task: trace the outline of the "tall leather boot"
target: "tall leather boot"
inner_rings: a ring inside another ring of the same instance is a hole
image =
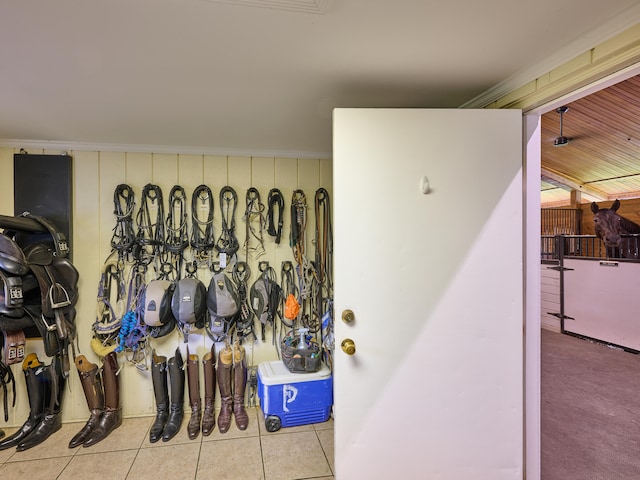
[[[44,413],[45,403],[50,398],[49,385],[49,379],[45,368],[40,362],[36,354],[32,352],[23,359],[22,367],[25,378],[28,399],[30,407],[30,412],[27,419],[18,431],[0,441],[0,450],[3,450],[14,447],[23,441],[32,432],[33,432],[40,422]]]
[[[245,356],[245,350],[240,344],[234,348],[233,377],[234,377],[233,394],[233,409],[236,425],[239,430],[246,430],[248,423],[248,415],[244,406],[244,397],[247,380],[247,370]]]
[[[218,358],[217,373],[217,377],[221,399],[221,408],[218,417],[218,425],[220,433],[226,433],[230,426],[233,406],[232,387],[232,372],[233,354],[231,348],[227,345],[224,349],[220,351]]]
[[[74,448],[83,444],[98,424],[103,413],[104,405],[104,395],[101,375],[96,364],[90,363],[84,355],[78,355],[75,360],[76,367],[85,396],[90,413],[90,416],[83,428],[69,441],[69,448]]]
[[[21,442],[16,447],[16,451],[24,451],[37,445],[43,442],[62,427],[62,419],[61,408],[65,390],[66,380],[62,365],[62,360],[60,356],[54,356],[50,365],[46,367],[46,375],[48,379],[49,386],[48,391],[49,395],[45,397],[45,406],[43,415],[37,427]]]
[[[154,350],[152,361],[152,379],[156,404],[156,418],[150,429],[149,438],[151,443],[157,442],[162,436],[169,414],[169,402],[167,376],[167,361],[165,356],[157,356]]]
[[[203,367],[205,392],[204,397],[204,411],[202,419],[202,432],[203,436],[209,436],[215,427],[215,415],[214,413],[215,403],[216,374],[215,369],[215,344],[211,347],[211,351],[204,355],[202,363]]]
[[[89,447],[99,442],[105,438],[116,428],[122,424],[122,408],[120,405],[120,387],[118,375],[117,375],[119,367],[116,352],[112,351],[103,358],[103,370],[102,374],[104,387],[104,409],[97,425],[91,432],[83,444],[84,447]]]
[[[187,348],[187,373],[189,397],[192,412],[187,427],[188,436],[192,440],[196,438],[200,432],[200,428],[202,411],[202,407],[200,395],[199,380],[199,363],[198,356],[191,353],[190,355]]]
[[[183,404],[184,398],[184,390],[185,376],[183,367],[184,363],[179,348],[177,348],[175,356],[168,360],[168,366],[170,385],[170,407],[169,416],[165,426],[162,439],[165,443],[177,434],[181,427],[184,414]]]

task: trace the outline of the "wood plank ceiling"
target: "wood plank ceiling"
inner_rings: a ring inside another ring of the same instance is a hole
[[[543,115],[541,121],[542,156],[541,201],[543,207],[569,206],[571,189],[582,191],[581,202],[606,201],[618,199],[640,198],[640,79],[639,75],[567,104],[568,110],[563,114],[562,134],[569,139],[568,145],[554,147],[554,139],[560,135],[560,114],[554,110]]]

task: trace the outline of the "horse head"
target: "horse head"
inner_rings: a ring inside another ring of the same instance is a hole
[[[617,211],[620,206],[620,202],[616,199],[610,208],[600,208],[594,201],[591,205],[591,209],[594,215],[593,218],[596,236],[603,240],[606,247],[613,248],[619,248],[621,244],[621,234],[626,233],[622,227],[622,223],[623,217],[617,214]]]

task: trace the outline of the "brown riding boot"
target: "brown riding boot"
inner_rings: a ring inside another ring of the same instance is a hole
[[[206,353],[202,362],[204,374],[204,383],[205,387],[204,402],[204,411],[202,419],[202,432],[203,436],[209,436],[215,427],[215,417],[214,413],[216,380],[215,363],[215,344],[211,347],[211,351]]]
[[[97,425],[92,431],[84,443],[83,447],[89,447],[99,442],[105,438],[116,428],[122,424],[122,419],[120,401],[120,390],[119,379],[117,375],[119,367],[116,353],[112,351],[103,358],[103,375],[104,394],[105,400],[103,413]]]
[[[221,399],[221,406],[218,418],[218,425],[220,433],[226,433],[230,426],[233,406],[232,387],[232,366],[233,356],[231,347],[227,346],[221,350],[218,357],[217,376]]]
[[[187,427],[188,436],[192,440],[196,438],[200,432],[200,428],[202,409],[199,384],[199,363],[198,356],[193,354],[189,354],[187,348],[187,373],[189,397],[192,411]]]
[[[244,397],[247,380],[247,370],[245,358],[245,351],[243,347],[239,345],[234,348],[233,375],[234,379],[233,392],[233,409],[236,425],[239,430],[246,430],[248,423],[248,415],[244,406]]]
[[[92,363],[83,355],[78,355],[75,360],[76,367],[85,396],[89,410],[90,416],[83,428],[70,440],[68,447],[73,448],[83,444],[90,434],[98,424],[104,408],[104,396],[101,376],[97,365]]]

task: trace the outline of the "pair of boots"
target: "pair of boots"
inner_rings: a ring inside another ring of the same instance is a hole
[[[152,378],[156,403],[157,415],[149,434],[150,443],[155,443],[161,438],[166,442],[175,436],[181,428],[184,414],[183,406],[185,377],[183,367],[184,363],[179,348],[176,348],[175,356],[167,361],[166,357],[157,355],[153,351],[152,368]],[[169,377],[171,396],[171,401],[169,404],[169,391],[167,373]]]
[[[118,370],[117,354],[113,350],[103,358],[103,367],[101,375],[96,364],[89,362],[84,355],[78,355],[75,360],[76,366],[90,412],[90,416],[85,425],[69,442],[69,448],[74,448],[80,445],[87,447],[94,445],[104,439],[116,428],[122,424],[119,381],[117,374]]]
[[[204,415],[202,412],[202,407],[200,394],[199,375],[199,363],[198,356],[188,353],[187,368],[188,387],[190,404],[192,411],[190,419],[187,426],[188,437],[193,440],[197,437],[201,428],[203,436],[209,436],[215,427],[214,407],[215,399],[216,376],[215,367],[215,346],[212,346],[210,351],[205,354],[202,361],[203,367],[205,392],[204,395]]]
[[[247,380],[247,371],[244,347],[235,344],[233,349],[227,344],[224,349],[220,351],[218,359],[217,374],[221,400],[221,408],[218,417],[218,425],[220,433],[226,433],[230,427],[232,413],[235,418],[237,428],[244,431],[248,425],[248,416],[244,406],[244,397]]]
[[[17,451],[23,451],[33,447],[43,442],[52,434],[60,429],[62,425],[61,414],[61,407],[66,381],[62,367],[62,362],[59,356],[54,357],[50,365],[46,366],[41,363],[36,354],[32,353],[26,356],[22,363],[22,367],[25,378],[30,409],[29,417],[18,431],[0,441],[0,450],[4,450],[15,446]]]

